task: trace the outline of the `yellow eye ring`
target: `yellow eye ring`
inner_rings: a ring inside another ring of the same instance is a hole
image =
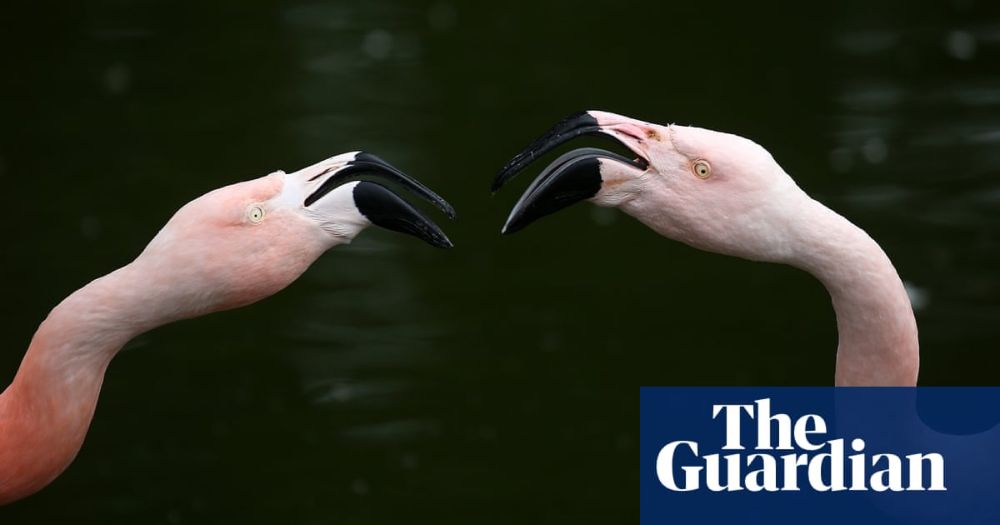
[[[248,208],[247,216],[251,223],[257,224],[261,222],[265,216],[265,212],[263,208],[259,206],[255,205]]]
[[[699,160],[694,163],[692,167],[694,174],[698,177],[702,179],[706,179],[711,176],[712,172],[711,166],[708,162],[703,160]]]

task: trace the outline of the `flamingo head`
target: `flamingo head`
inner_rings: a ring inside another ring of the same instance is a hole
[[[366,227],[374,225],[415,236],[440,249],[453,246],[439,227],[416,208],[376,180],[388,181],[413,192],[431,202],[453,219],[455,210],[442,198],[422,184],[373,155],[361,151],[338,155],[292,173],[276,172],[266,176],[217,189],[197,198],[181,208],[150,243],[137,260],[156,281],[164,305],[175,310],[165,316],[168,320],[233,308],[254,302],[277,292],[295,280],[325,251],[337,245],[348,243]]]
[[[740,136],[694,127],[653,124],[606,112],[590,111],[567,118],[511,160],[500,172],[494,182],[494,192],[537,157],[577,136],[590,134],[611,138],[630,150],[632,158],[596,148],[578,148],[556,159],[535,179],[514,207],[503,229],[504,234],[518,231],[537,219],[583,200],[589,200],[601,206],[618,207],[665,236],[704,250],[759,260],[783,260],[790,250],[789,227],[785,222],[802,192],[762,146]]]

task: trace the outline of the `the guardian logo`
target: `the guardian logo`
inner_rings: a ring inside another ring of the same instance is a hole
[[[696,491],[704,487],[713,492],[746,490],[753,492],[799,491],[803,487],[818,491],[945,491],[944,457],[938,453],[915,453],[902,457],[889,453],[867,454],[864,439],[854,437],[847,446],[843,438],[822,441],[827,431],[826,421],[820,415],[808,414],[794,420],[787,414],[777,413],[772,415],[770,399],[758,399],[751,405],[712,405],[712,419],[724,420],[725,434],[724,451],[740,451],[725,455],[715,454],[699,455],[699,443],[695,441],[672,441],[661,448],[656,459],[656,473],[660,483],[671,491],[681,492]],[[741,441],[741,424],[752,420],[756,425],[756,441],[750,454]],[[776,439],[771,434],[776,429]]]

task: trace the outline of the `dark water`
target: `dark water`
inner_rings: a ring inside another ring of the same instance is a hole
[[[843,2],[802,12],[748,2],[468,3],[388,2],[342,3],[216,2],[211,6],[116,2],[2,7],[0,31],[0,185],[3,189],[0,386],[10,380],[33,331],[52,306],[80,285],[131,260],[177,207],[207,190],[278,169],[295,169],[335,153],[362,148],[381,155],[441,192],[459,209],[460,222],[443,225],[459,247],[446,253],[388,231],[372,231],[324,256],[294,287],[254,307],[162,328],[135,341],[112,365],[89,438],[72,468],[42,494],[0,510],[0,523],[502,523],[625,523],[636,519],[638,385],[824,385],[832,382],[836,336],[832,310],[822,286],[798,270],[709,255],[663,239],[621,214],[581,204],[507,239],[497,233],[524,180],[491,199],[486,189],[496,168],[549,125],[570,112],[597,107],[652,121],[691,124],[739,133],[765,145],[806,190],[868,230],[889,253],[913,293],[922,338],[922,384],[998,384],[1000,322],[1000,17],[990,2],[963,1],[889,4]]]

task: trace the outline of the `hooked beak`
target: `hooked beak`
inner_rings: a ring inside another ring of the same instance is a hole
[[[412,235],[438,248],[452,248],[453,244],[439,227],[421,212],[388,188],[376,182],[363,180],[353,187],[353,199],[356,209],[371,223],[386,229]],[[317,181],[322,177],[327,176],[317,188],[305,198],[303,205],[308,208],[339,186],[363,175],[400,185],[433,204],[453,220],[456,216],[454,208],[440,196],[423,184],[399,170],[375,155],[364,152],[357,152],[345,163],[322,168],[308,178],[309,183]]]
[[[623,140],[622,135],[641,140],[639,129],[624,117],[604,112],[583,112],[571,116],[560,122],[508,162],[499,172],[494,180],[492,188],[494,193],[525,167],[540,156],[576,137],[587,135],[611,137],[638,155],[636,159],[629,159],[621,155],[598,148],[580,148],[564,154],[547,166],[522,195],[512,210],[502,230],[503,235],[513,233],[542,217],[553,213],[580,201],[593,197],[600,191],[603,182],[601,167],[603,163],[616,162],[645,172],[649,164],[634,146]]]

